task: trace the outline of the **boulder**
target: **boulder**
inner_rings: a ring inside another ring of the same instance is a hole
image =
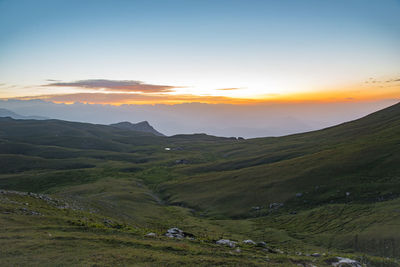
[[[189,161],[184,159],[179,159],[175,161],[175,164],[189,164]]]
[[[230,239],[221,239],[217,241],[216,240],[216,244],[221,245],[225,245],[230,247],[233,248],[236,246],[237,242],[229,240]]]
[[[357,261],[347,258],[340,257],[336,257],[337,261],[332,263],[332,266],[342,267],[347,266],[358,267],[362,267],[361,263]]]
[[[243,243],[245,244],[252,245],[256,245],[256,241],[255,243],[254,241],[249,239],[250,240],[244,240]]]
[[[257,245],[259,247],[267,247],[267,243],[263,241],[262,242],[258,242]]]
[[[270,209],[277,209],[283,206],[284,204],[283,203],[279,203],[275,202],[276,203],[271,203],[269,206]]]
[[[164,235],[171,238],[176,238],[181,239],[185,237],[184,233],[183,232],[183,231],[178,228],[175,227],[173,228],[168,229],[166,234]]]

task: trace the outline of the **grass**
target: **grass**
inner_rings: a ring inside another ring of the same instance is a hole
[[[276,138],[261,138],[246,140],[238,140],[201,135],[179,135],[171,137],[162,137],[105,126],[52,120],[39,121],[0,119],[0,188],[5,189],[49,194],[79,208],[60,209],[35,198],[8,193],[0,195],[0,240],[2,265],[96,265],[100,266],[119,265],[157,266],[162,265],[236,265],[241,266],[314,264],[327,267],[329,258],[339,255],[357,259],[372,266],[398,266],[400,255],[400,104],[358,120],[319,131]],[[242,251],[238,253],[232,249],[215,245],[215,240],[226,238],[238,241],[249,239],[267,242],[270,251],[240,245]],[[195,240],[172,240],[161,236],[170,227],[178,227],[196,236]],[[326,253],[322,258],[303,256],[315,252]],[[158,238],[144,237],[147,232],[157,232]],[[270,208],[270,203],[283,203],[279,208]],[[39,212],[40,216],[32,215],[22,208]],[[285,254],[274,253],[281,249]],[[114,222],[104,224],[105,219]]]

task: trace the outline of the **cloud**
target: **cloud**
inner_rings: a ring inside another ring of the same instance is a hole
[[[220,89],[215,89],[218,90],[227,91],[234,90],[238,90],[241,88],[222,88]]]
[[[114,104],[118,105],[123,104],[152,104],[165,103],[170,104],[195,102],[208,103],[228,103],[233,104],[257,102],[258,101],[225,97],[221,96],[207,96],[185,95],[148,94],[130,93],[73,93],[69,94],[64,94],[44,95],[34,96],[18,97],[13,99],[27,100],[32,99],[40,99],[53,102],[62,103],[73,103],[77,102],[95,104]]]
[[[385,81],[388,83],[393,82],[400,82],[400,78],[396,78],[398,79],[393,79]]]
[[[130,92],[151,93],[157,93],[172,92],[174,88],[179,88],[175,86],[147,84],[141,81],[129,80],[117,80],[95,79],[91,79],[89,80],[82,80],[70,82],[60,82],[50,83],[43,86],[52,87],[75,87],[95,90],[116,91]]]

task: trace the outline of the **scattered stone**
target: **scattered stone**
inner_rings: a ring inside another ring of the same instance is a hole
[[[111,227],[115,224],[114,223],[112,220],[104,218],[103,220],[103,224],[106,226]]]
[[[185,237],[184,233],[183,232],[183,231],[178,228],[175,227],[173,228],[168,229],[166,234],[164,235],[171,238],[176,238],[181,239]]]
[[[313,257],[321,257],[321,254],[317,253],[314,253],[310,255]]]
[[[259,210],[262,209],[258,206],[254,206],[253,205],[252,210]]]
[[[285,204],[281,203],[278,203],[274,202],[276,203],[271,203],[269,206],[270,209],[277,209],[283,206]]]
[[[230,247],[233,248],[236,246],[237,242],[229,240],[230,239],[221,239],[217,241],[216,240],[216,244],[221,245],[225,245]]]
[[[176,164],[189,164],[189,161],[184,159],[178,159],[180,160],[176,160],[175,163]]]
[[[346,197],[350,196],[350,192],[346,192]]]
[[[303,195],[303,193],[296,193],[296,197],[302,197]]]
[[[235,250],[236,253],[240,253],[241,251],[241,250],[238,246]]]
[[[51,205],[55,206],[56,208],[63,209],[83,210],[82,208],[75,206],[77,205],[72,206],[64,201],[52,198],[46,195],[42,194],[34,193],[30,192],[26,192],[9,190],[4,190],[0,189],[0,194],[6,195],[7,194],[11,194],[23,196],[27,196],[45,201],[46,202]],[[21,204],[28,205],[29,205],[29,203],[23,203]]]
[[[283,251],[279,249],[275,249],[276,252],[280,254],[284,254],[284,251]]]
[[[156,234],[152,232],[145,235],[148,237],[156,237]]]
[[[18,209],[25,215],[32,215],[37,216],[42,215],[38,212],[29,210],[30,209],[24,208],[20,208],[22,209]]]
[[[256,245],[256,241],[255,243],[254,241],[249,239],[250,240],[244,240],[243,243],[245,244],[252,245]]]
[[[347,258],[340,257],[336,257],[337,261],[336,262],[332,262],[332,266],[343,267],[347,266],[356,267],[362,267],[361,263],[357,261]]]
[[[167,147],[163,149],[166,151],[170,151],[172,149],[168,147]]]

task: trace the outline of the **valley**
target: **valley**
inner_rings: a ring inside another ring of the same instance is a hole
[[[2,260],[5,265],[50,265],[115,266],[138,265],[143,266],[176,265],[297,266],[334,266],[340,257],[351,259],[368,266],[400,266],[400,103],[360,119],[318,131],[286,136],[249,139],[227,138],[199,134],[167,136],[120,127],[53,120],[18,120],[7,117],[0,118],[0,234]],[[182,238],[166,238],[165,233],[174,226],[191,235]],[[216,244],[221,238],[237,242],[235,247]],[[242,242],[251,239],[255,244]]]

